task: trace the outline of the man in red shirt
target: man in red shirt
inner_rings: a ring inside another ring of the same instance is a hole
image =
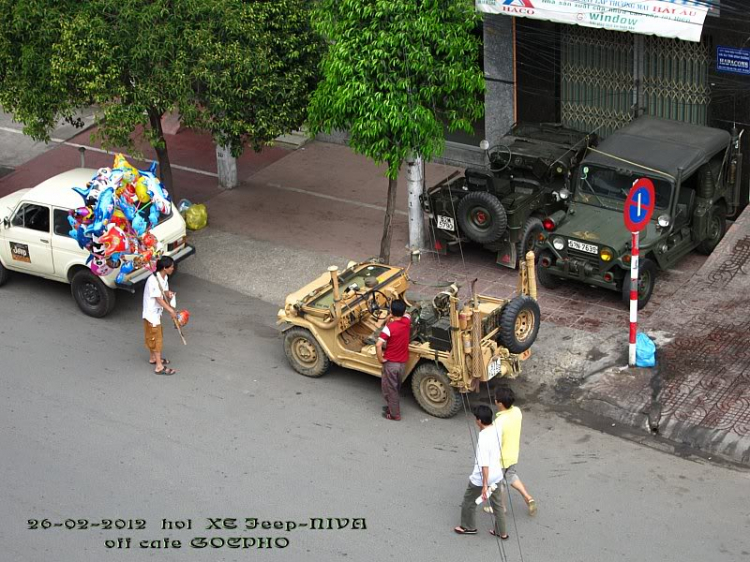
[[[411,328],[411,318],[406,312],[406,304],[403,300],[397,299],[392,302],[390,307],[392,320],[387,322],[380,335],[376,345],[377,358],[383,366],[381,380],[382,393],[387,404],[384,408],[383,415],[386,419],[397,421],[401,419],[400,415],[399,396],[401,383],[409,356],[409,344]]]

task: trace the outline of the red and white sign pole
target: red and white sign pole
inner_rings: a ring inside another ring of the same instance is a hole
[[[646,228],[652,216],[655,205],[654,183],[648,178],[639,178],[633,185],[625,202],[623,212],[625,225],[632,235],[631,243],[630,284],[630,320],[629,343],[629,366],[636,366],[636,359],[637,323],[639,281],[639,232]]]
[[[630,321],[629,344],[629,366],[635,366],[636,362],[636,346],[637,324],[638,301],[639,257],[639,232],[636,231],[632,233],[631,269],[630,274]]]

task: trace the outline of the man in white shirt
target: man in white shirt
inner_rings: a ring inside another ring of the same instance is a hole
[[[490,407],[485,405],[480,405],[474,411],[477,426],[480,430],[477,441],[474,470],[470,476],[461,509],[461,525],[454,528],[455,532],[462,535],[477,534],[476,517],[477,499],[480,495],[484,501],[488,499],[493,509],[494,529],[490,531],[491,534],[504,540],[509,538],[506,529],[505,517],[501,504],[502,496],[500,486],[503,476],[501,461],[500,444],[501,435],[497,426],[493,426],[493,413]],[[496,489],[491,492],[489,488],[496,484]]]
[[[177,313],[169,301],[174,297],[174,293],[169,290],[168,278],[174,271],[175,264],[173,259],[169,257],[162,257],[157,261],[156,273],[148,278],[145,284],[143,299],[143,311],[142,316],[144,324],[145,344],[150,353],[150,358],[149,362],[155,366],[154,374],[165,375],[172,375],[176,373],[174,369],[167,367],[170,361],[162,358],[163,334],[161,319],[162,312],[165,308],[172,318],[177,318]]]

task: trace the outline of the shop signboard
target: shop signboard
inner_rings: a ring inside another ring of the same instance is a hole
[[[703,25],[709,9],[706,0],[475,0],[477,9],[482,12],[529,18],[641,34],[648,34],[696,42],[700,42]]]
[[[716,71],[745,75],[750,75],[750,50],[746,49],[740,49],[721,46],[717,46]]]

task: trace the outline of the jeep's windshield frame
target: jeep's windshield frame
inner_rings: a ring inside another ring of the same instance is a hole
[[[656,177],[621,168],[612,168],[600,165],[583,164],[579,167],[576,179],[573,201],[610,210],[623,211],[625,201],[634,182],[639,178],[646,177],[654,183],[656,198],[656,209],[667,211],[671,208],[672,198],[675,191],[675,186],[673,182],[663,177]],[[656,212],[651,220],[656,220],[657,216]]]

